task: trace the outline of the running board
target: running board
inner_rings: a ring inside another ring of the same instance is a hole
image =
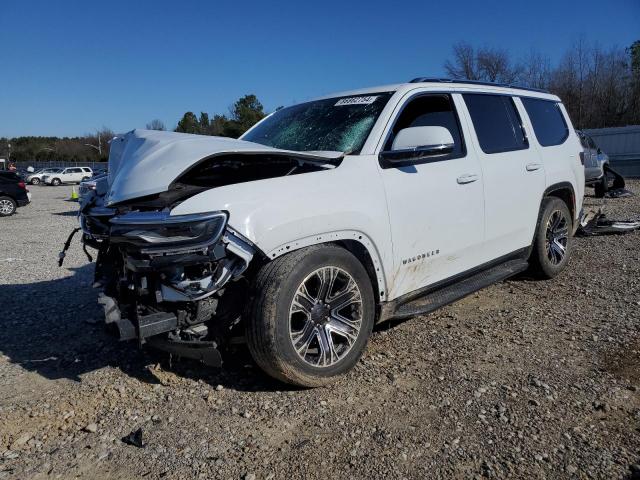
[[[428,292],[417,298],[398,305],[388,318],[395,319],[404,319],[433,312],[435,310],[465,297],[481,289],[506,279],[527,269],[529,265],[526,260],[516,259],[495,266],[471,275],[452,284]]]

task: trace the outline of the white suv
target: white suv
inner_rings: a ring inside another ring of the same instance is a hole
[[[48,173],[42,177],[42,182],[48,185],[58,186],[63,183],[78,183],[90,179],[93,173],[90,167],[70,167],[68,168],[60,169],[60,171],[55,173]]]
[[[307,386],[325,385],[353,367],[363,352],[374,323],[392,318],[405,318],[426,313],[526,269],[542,278],[555,277],[567,264],[583,198],[585,171],[580,159],[581,146],[560,99],[548,93],[502,85],[420,78],[408,83],[336,94],[276,111],[248,131],[240,140],[137,129],[112,141],[108,176],[96,182],[96,189],[83,196],[80,216],[84,243],[99,250],[95,275],[107,321],[123,339],[134,339],[210,365],[221,365],[221,353],[231,336],[244,335],[255,361],[269,374],[286,382]]]

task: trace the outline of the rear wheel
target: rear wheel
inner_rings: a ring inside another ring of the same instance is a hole
[[[564,201],[556,197],[547,197],[543,201],[532,252],[530,258],[531,272],[540,278],[549,279],[554,277],[563,270],[569,259],[573,242],[572,234],[573,228],[573,223],[569,209]]]
[[[31,179],[30,183],[33,185],[37,185],[40,184],[40,179],[36,177],[36,178]]]
[[[348,251],[336,246],[314,246],[294,252],[274,260],[262,268],[255,279],[252,298],[247,317],[247,340],[250,351],[257,364],[270,375],[284,382],[301,386],[314,387],[329,384],[350,370],[357,363],[365,348],[373,326],[375,312],[374,297],[370,279],[362,264]]]
[[[14,214],[17,207],[16,202],[12,198],[5,196],[0,196],[0,217],[10,216]]]

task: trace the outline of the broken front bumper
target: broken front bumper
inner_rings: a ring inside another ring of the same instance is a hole
[[[226,225],[226,212],[212,212],[194,215],[172,216],[164,212],[135,212],[117,214],[111,209],[100,207],[83,212],[80,219],[85,244],[98,249],[95,280],[100,289],[99,302],[104,307],[106,325],[112,328],[121,340],[137,340],[140,345],[148,344],[181,356],[198,359],[210,365],[220,364],[220,355],[216,348],[232,322],[239,318],[238,306],[243,304],[237,293],[246,291],[240,280],[257,250],[247,241]]]
[[[222,366],[222,358],[216,341],[208,340],[184,340],[174,335],[161,336],[161,334],[170,334],[178,330],[178,319],[175,315],[165,312],[161,312],[137,317],[133,319],[123,318],[116,299],[100,293],[98,301],[104,308],[106,325],[115,327],[120,340],[132,340],[137,339],[141,344],[146,343],[151,346],[177,356],[197,360],[209,366],[218,367]]]

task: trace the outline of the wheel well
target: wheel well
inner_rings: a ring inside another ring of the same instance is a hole
[[[375,298],[376,304],[380,304],[380,297],[386,292],[381,292],[378,283],[375,265],[366,247],[358,241],[346,239],[333,243],[347,250],[355,256],[365,268],[366,270],[372,285]]]
[[[576,212],[575,211],[575,196],[573,190],[570,186],[560,186],[553,188],[546,191],[544,197],[555,197],[559,198],[565,202],[570,211],[572,221],[574,221]]]

